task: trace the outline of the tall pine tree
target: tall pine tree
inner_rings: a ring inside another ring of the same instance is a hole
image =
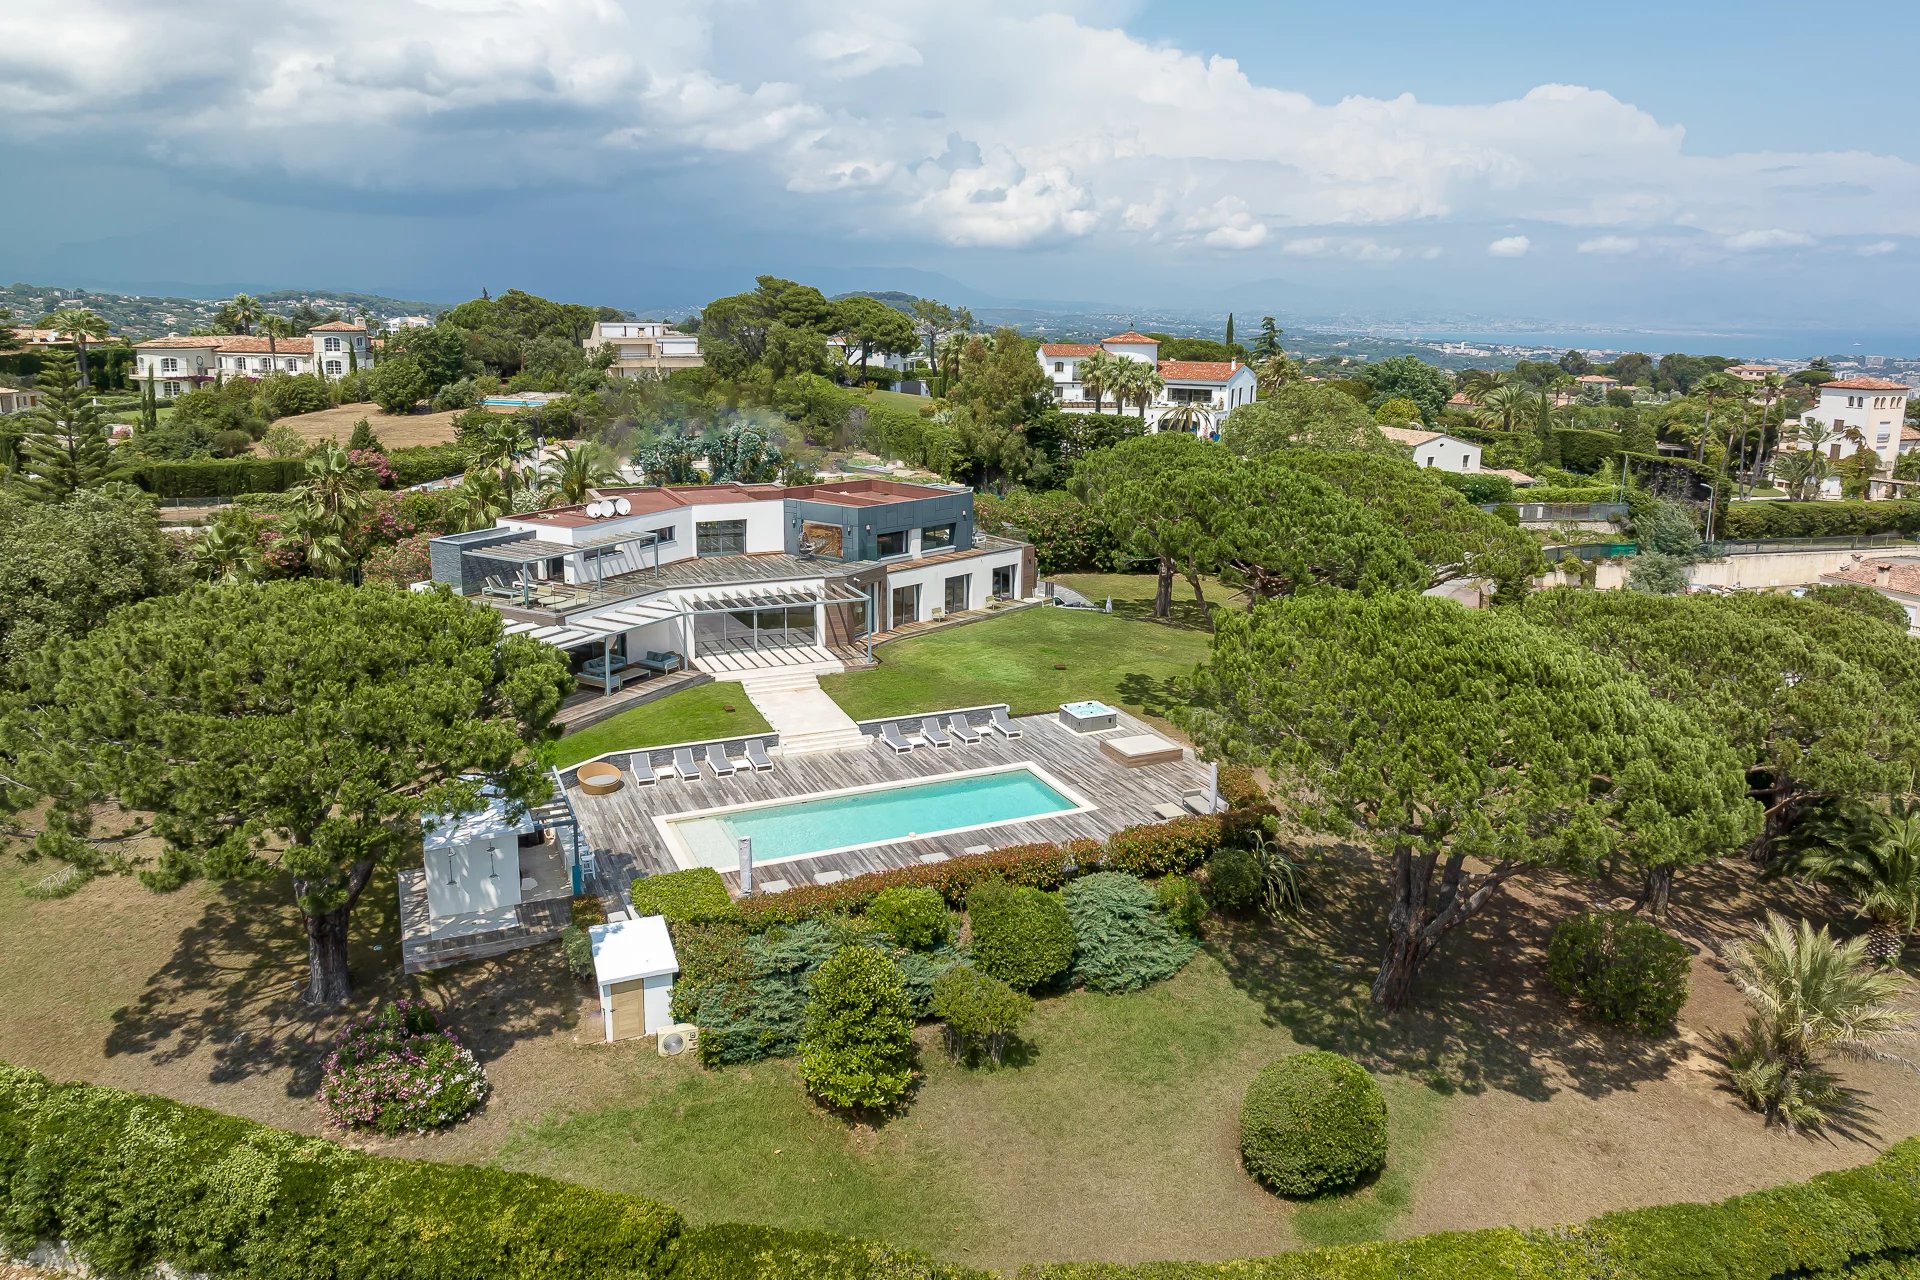
[[[120,476],[125,468],[114,456],[113,446],[90,394],[80,382],[76,357],[70,352],[54,351],[40,373],[38,388],[45,394],[42,403],[29,412],[29,429],[20,446],[21,486],[29,495],[42,500],[62,500],[79,490],[93,487]]]

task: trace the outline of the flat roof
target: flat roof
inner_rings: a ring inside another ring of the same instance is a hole
[[[487,788],[488,802],[484,808],[459,815],[430,815],[423,817],[423,851],[429,852],[438,849],[465,845],[475,840],[491,837],[516,837],[535,828],[530,812],[523,811],[517,819],[510,815],[508,802],[491,788]]]
[[[633,920],[617,921],[589,927],[589,932],[597,982],[602,985],[678,973],[679,967],[664,918],[658,914]]]
[[[559,527],[584,527],[605,521],[697,506],[784,500],[788,498],[853,507],[866,507],[947,495],[963,491],[959,488],[878,478],[859,478],[794,486],[771,484],[731,484],[676,486],[610,486],[595,491],[603,499],[627,498],[632,509],[627,517],[588,517],[585,503],[551,508],[503,517],[514,524],[522,522]]]

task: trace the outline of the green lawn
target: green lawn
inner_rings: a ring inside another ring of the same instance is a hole
[[[1176,683],[1208,655],[1208,634],[1200,630],[1078,610],[1042,607],[901,640],[876,649],[879,669],[826,676],[821,686],[856,720],[955,707],[1007,702],[1015,715],[1046,712],[1071,699],[1097,698],[1160,717],[1181,699]]]
[[[1139,573],[1111,574],[1084,573],[1051,575],[1051,580],[1076,591],[1099,604],[1111,598],[1116,616],[1150,620],[1157,583],[1156,575]],[[1170,621],[1175,625],[1205,629],[1206,622],[1186,578],[1176,576],[1173,583]],[[1243,607],[1244,598],[1213,575],[1202,575],[1201,583],[1208,608]]]
[[[770,727],[736,682],[702,684],[632,709],[564,737],[556,745],[555,763],[562,768],[610,751],[764,732]]]

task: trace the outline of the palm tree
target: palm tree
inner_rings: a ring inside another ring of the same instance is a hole
[[[269,371],[277,369],[277,339],[292,336],[292,324],[286,318],[276,314],[266,314],[261,316],[258,323],[261,331],[267,338],[269,349]]]
[[[1140,420],[1144,423],[1146,409],[1152,405],[1164,388],[1164,380],[1155,366],[1141,361],[1128,361],[1135,369],[1128,374],[1127,399],[1138,408]]]
[[[1822,1064],[1827,1054],[1871,1058],[1881,1046],[1908,1028],[1897,1002],[1905,984],[1903,976],[1873,967],[1866,960],[1866,938],[1836,941],[1823,926],[1817,931],[1806,921],[1791,922],[1772,912],[1753,938],[1728,945],[1723,952],[1731,977],[1754,1011],[1728,1055],[1730,1080],[1751,1106],[1793,1131],[1803,1125],[1818,1125],[1846,1101],[1846,1091]]]
[[[1087,395],[1093,400],[1095,413],[1101,412],[1105,394],[1111,389],[1113,376],[1120,360],[1103,350],[1097,350],[1079,362],[1079,379]]]
[[[105,340],[109,335],[109,328],[106,320],[89,309],[81,308],[66,308],[41,318],[40,325],[70,339],[75,344],[79,385],[84,388],[89,385],[87,362],[87,343],[89,339]]]
[[[562,446],[549,457],[541,469],[541,475],[547,496],[560,504],[572,505],[586,502],[591,491],[604,485],[619,485],[623,478],[610,451],[603,444],[587,442],[576,446]]]
[[[1840,443],[1851,443],[1856,449],[1865,447],[1865,436],[1859,428],[1849,426],[1837,430],[1816,419],[1804,419],[1795,427],[1783,429],[1781,447],[1775,454],[1773,465],[1775,475],[1787,488],[1790,500],[1807,501],[1816,496],[1822,483],[1833,473],[1832,463],[1838,456]]]
[[[263,574],[264,561],[259,541],[257,522],[249,513],[228,507],[217,514],[212,524],[194,540],[190,554],[195,576],[202,581],[225,584],[253,581]]]
[[[263,313],[258,301],[249,295],[242,293],[236,295],[223,309],[224,317],[237,333],[244,335],[251,335],[253,326],[261,319]]]
[[[1461,374],[1459,380],[1459,389],[1468,399],[1477,405],[1482,403],[1487,395],[1494,390],[1507,385],[1510,375],[1504,372],[1496,373],[1478,369],[1468,369]]]
[[[1485,391],[1479,399],[1473,416],[1478,424],[1486,428],[1506,432],[1513,432],[1524,429],[1529,419],[1538,416],[1539,399],[1531,389],[1521,384],[1500,383]]]
[[[1159,417],[1157,425],[1162,430],[1176,428],[1197,435],[1205,435],[1212,426],[1213,416],[1210,407],[1198,401],[1185,401],[1173,404]]]
[[[1773,406],[1779,399],[1784,383],[1782,376],[1776,373],[1766,375],[1762,390],[1762,403],[1759,418],[1757,439],[1751,461],[1743,477],[1744,491],[1749,494],[1757,484],[1760,476],[1764,474],[1767,449],[1769,420]]]
[[[1711,433],[1713,413],[1717,400],[1730,396],[1745,396],[1745,385],[1737,379],[1722,372],[1706,375],[1695,387],[1695,391],[1704,398],[1705,410],[1696,449],[1696,461],[1704,461],[1704,446]]]
[[[344,576],[351,564],[350,545],[361,521],[374,503],[374,486],[368,469],[354,462],[348,450],[331,440],[322,443],[305,461],[305,480],[289,492],[295,503],[290,534],[306,547],[310,569],[328,576]]]
[[[461,483],[452,490],[448,512],[457,532],[466,532],[492,526],[498,517],[512,511],[512,500],[498,471],[483,467],[475,467],[466,473]]]
[[[1855,908],[1871,923],[1866,944],[1867,958],[1882,966],[1897,966],[1902,958],[1906,939],[1920,924],[1920,802],[1897,802],[1885,813],[1858,804],[1827,806],[1806,820],[1795,833],[1793,855],[1785,868],[1789,873],[1829,884],[1850,898]]]

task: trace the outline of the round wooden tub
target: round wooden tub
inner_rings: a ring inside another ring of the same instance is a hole
[[[623,784],[623,776],[619,767],[603,761],[582,765],[577,772],[577,780],[581,790],[588,795],[604,795],[618,790]]]

